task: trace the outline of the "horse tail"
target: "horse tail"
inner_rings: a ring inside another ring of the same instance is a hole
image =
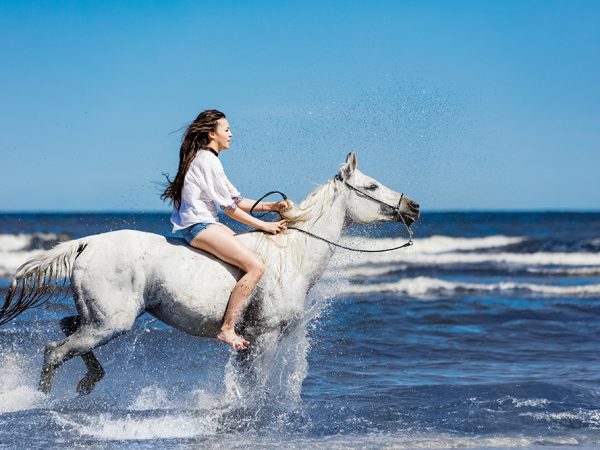
[[[19,267],[10,286],[4,303],[0,310],[0,325],[7,323],[29,308],[41,305],[53,295],[61,291],[71,277],[74,262],[77,257],[86,247],[91,238],[87,237],[58,244],[52,249],[42,253],[30,259]]]

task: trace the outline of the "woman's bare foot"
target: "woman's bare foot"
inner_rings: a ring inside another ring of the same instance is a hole
[[[250,344],[250,342],[237,335],[233,329],[221,329],[219,333],[214,337],[217,339],[229,345],[236,350],[244,350],[248,348]]]

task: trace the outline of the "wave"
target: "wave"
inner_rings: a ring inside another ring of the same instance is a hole
[[[16,271],[19,266],[29,259],[37,255],[42,251],[50,249],[59,243],[71,239],[69,235],[61,233],[38,233],[26,234],[23,233],[19,234],[0,234],[0,277],[9,277]]]
[[[421,276],[414,278],[404,279],[394,283],[366,284],[346,284],[338,291],[337,296],[360,295],[379,293],[399,293],[414,297],[433,297],[453,295],[457,293],[498,292],[509,292],[520,291],[526,294],[535,295],[576,296],[600,296],[600,284],[571,286],[561,286],[526,283],[509,282],[491,283],[474,283],[449,281]]]
[[[4,278],[11,277],[21,265],[29,259],[39,254],[42,250],[35,250],[31,251],[18,252],[10,253],[6,253],[0,252],[0,277]]]
[[[539,398],[523,399],[510,396],[506,396],[497,400],[497,402],[502,405],[509,403],[516,408],[531,407],[539,407],[548,406],[551,402],[544,398]]]
[[[379,276],[416,267],[435,267],[446,268],[455,266],[488,267],[513,270],[520,268],[525,269],[537,266],[550,266],[576,268],[580,269],[585,267],[589,275],[597,274],[591,270],[600,271],[600,253],[584,252],[540,252],[530,253],[507,251],[512,246],[527,241],[522,237],[511,237],[498,235],[479,238],[456,238],[445,236],[434,236],[422,239],[416,239],[412,247],[392,252],[380,253],[360,253],[337,251],[332,261],[330,271],[337,275],[341,272],[345,276]],[[358,238],[346,238],[341,241],[346,245],[361,248],[377,249],[397,246],[405,241],[401,238],[386,239]],[[587,274],[574,271],[573,275]]]
[[[590,427],[596,429],[600,427],[600,410],[592,410],[580,408],[573,411],[557,412],[526,412],[519,415],[529,417],[563,427],[568,428],[580,429],[582,427]]]
[[[600,266],[596,267],[579,267],[575,264],[565,267],[552,267],[552,258],[545,259],[541,256],[538,260],[539,264],[533,264],[529,267],[522,263],[523,258],[519,259],[520,265],[514,259],[509,262],[510,258],[506,257],[500,262],[493,261],[493,258],[482,260],[478,263],[462,260],[449,263],[448,259],[440,260],[428,259],[425,263],[422,258],[420,262],[412,263],[405,262],[393,263],[366,263],[362,265],[332,265],[324,275],[324,279],[353,278],[373,278],[391,276],[400,273],[414,274],[432,269],[440,271],[454,271],[502,273],[512,276],[520,275],[525,276],[531,275],[546,276],[585,277],[600,276]],[[570,261],[575,263],[575,257]],[[531,257],[530,261],[535,260]]]
[[[441,235],[433,235],[426,238],[417,238],[413,240],[414,244],[412,248],[424,253],[441,253],[453,251],[469,251],[483,249],[501,248],[521,243],[527,240],[525,237],[499,235],[471,238],[454,237]],[[341,242],[345,245],[354,245],[373,249],[400,246],[407,238],[379,238],[357,237],[344,237]]]
[[[518,244],[510,246],[511,250],[524,253],[547,252],[580,252],[595,253],[600,251],[600,239],[596,238],[580,238],[572,237],[554,236],[550,238],[530,238]]]
[[[496,235],[474,238],[464,238],[439,235],[434,235],[427,238],[414,239],[414,245],[419,247],[419,251],[426,253],[437,253],[453,251],[466,251],[506,247],[524,242],[527,239],[523,237],[511,237],[503,235]],[[382,239],[374,239],[379,243]]]
[[[375,265],[390,264],[388,268],[380,267],[368,273],[373,275],[400,270],[396,266],[427,266],[476,265],[487,264],[496,266],[503,265],[508,267],[525,266],[586,266],[588,271],[596,265],[600,271],[600,254],[582,253],[535,253],[531,254],[513,253],[460,253],[426,254],[412,249],[408,249],[401,254],[397,253],[393,255],[386,254],[364,255],[346,255],[334,259],[332,269],[364,270],[358,266],[368,264]]]
[[[70,235],[63,233],[35,233],[29,234],[22,233],[18,234],[0,234],[0,253],[12,252],[28,250],[48,250],[60,242],[70,239]]]
[[[526,271],[533,274],[554,275],[581,276],[593,276],[600,275],[600,267],[591,267],[569,268],[527,268]]]

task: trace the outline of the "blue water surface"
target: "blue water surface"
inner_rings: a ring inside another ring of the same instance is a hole
[[[0,329],[0,445],[4,448],[28,447],[225,448],[295,448],[464,447],[495,448],[572,446],[592,448],[600,444],[600,256],[600,213],[427,213],[416,226],[413,251],[384,259],[339,259],[331,276],[326,275],[307,299],[306,312],[274,346],[272,365],[261,381],[237,398],[231,394],[234,354],[214,340],[190,337],[143,314],[134,330],[95,351],[107,374],[92,394],[78,398],[73,388],[86,369],[78,358],[60,368],[52,394],[46,398],[35,390],[46,342],[62,338],[56,321],[75,312],[69,295],[28,311]],[[59,241],[122,228],[131,228],[169,235],[168,214],[1,214],[0,236],[28,235],[30,249],[48,248]],[[406,238],[398,223],[349,227],[346,237],[359,245],[379,245]],[[0,287],[5,293],[11,276],[4,276]],[[496,247],[485,244],[491,236],[500,241]]]

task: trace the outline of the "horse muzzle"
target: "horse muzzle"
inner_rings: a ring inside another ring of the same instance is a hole
[[[411,226],[415,222],[417,221],[420,216],[420,207],[418,203],[405,196],[404,196],[400,202],[397,210],[398,220],[404,222],[407,226]]]

